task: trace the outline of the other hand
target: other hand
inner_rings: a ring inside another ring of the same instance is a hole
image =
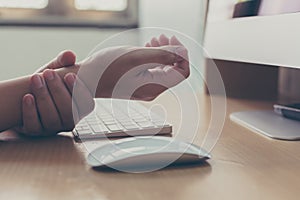
[[[190,72],[189,68],[188,53],[187,49],[182,45],[176,37],[167,38],[166,36],[162,35],[158,38],[154,38],[144,47],[115,47],[104,49],[94,54],[90,57],[80,63],[80,69],[78,75],[86,84],[95,95],[97,97],[114,98],[129,99],[144,100],[148,101],[154,99],[165,90],[176,85],[188,77]]]

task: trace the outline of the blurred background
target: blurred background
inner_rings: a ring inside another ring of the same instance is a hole
[[[1,67],[0,80],[4,80],[32,73],[38,68],[52,59],[61,51],[65,49],[69,49],[75,51],[79,60],[84,59],[95,46],[102,41],[115,34],[128,29],[139,27],[160,27],[173,29],[189,36],[200,43],[202,42],[204,21],[206,8],[206,1],[198,0],[119,0],[0,0],[0,49]],[[136,40],[133,37],[128,40]]]

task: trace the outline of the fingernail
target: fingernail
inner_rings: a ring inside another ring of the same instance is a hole
[[[50,70],[46,70],[45,72],[44,70],[43,76],[44,76],[46,80],[53,80],[54,78],[54,71]]]
[[[32,101],[31,97],[26,95],[25,97],[24,95],[24,100],[25,104],[29,106],[33,105],[33,101]]]
[[[72,73],[70,74],[68,74],[66,78],[67,82],[71,85],[74,85],[76,79],[76,75]]]
[[[41,77],[39,77],[41,76],[37,74],[32,77],[33,86],[37,89],[39,89],[43,87],[43,82]]]

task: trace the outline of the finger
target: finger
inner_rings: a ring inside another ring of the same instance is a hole
[[[152,38],[150,43],[152,47],[159,47],[160,46],[159,43],[158,39],[155,37],[153,38]]]
[[[175,65],[177,67],[173,68],[178,71],[187,78],[190,74],[189,63],[188,51],[183,45],[177,38],[176,36],[172,36],[170,39],[170,45],[180,46],[184,47],[179,49],[176,52],[177,56],[181,57],[182,59],[180,60],[179,58]]]
[[[95,105],[93,97],[89,90],[85,85],[80,79],[78,79],[76,75],[72,73],[68,73],[64,78],[65,81],[69,90],[73,92],[73,99],[77,107],[79,120],[94,110],[94,107]]]
[[[169,45],[169,38],[167,38],[163,33],[162,35],[160,35],[159,39],[158,39],[160,47],[161,46]]]
[[[174,80],[176,84],[187,78],[188,78],[189,74],[190,76],[189,65],[188,64],[184,65],[180,65],[182,66],[177,65],[173,66],[167,66],[162,70],[165,72],[164,75],[166,78],[166,80],[171,79],[169,80]]]
[[[37,72],[41,72],[45,70],[46,69],[54,69],[71,66],[75,64],[76,60],[76,56],[74,52],[67,50],[66,51],[60,52],[56,58],[55,58],[47,64],[40,68]]]
[[[172,68],[182,74],[185,78],[188,78],[190,75],[190,66],[188,61],[186,60],[184,60],[180,63],[176,63],[174,67]]]
[[[57,58],[54,62],[49,64],[48,68],[52,69],[56,69],[57,68],[70,66],[75,64],[76,59],[76,55],[71,51],[67,50],[62,52],[57,56]]]
[[[149,76],[151,79],[149,77],[148,81],[150,83],[162,86],[166,88],[170,88],[176,85],[185,79],[186,77],[182,71],[182,69],[177,67],[171,66],[166,66],[162,69],[157,69],[159,68],[154,69],[150,69],[148,70],[150,74]],[[147,84],[147,81],[146,83],[143,84]]]
[[[35,100],[32,94],[27,94],[23,97],[22,102],[23,128],[22,127],[23,132],[27,135],[36,135],[41,134],[43,129],[39,117],[35,103]]]
[[[70,94],[68,90],[62,80],[54,70],[53,70],[48,69],[43,72],[43,76],[47,84],[48,90],[56,107],[58,114],[59,112],[60,119],[62,123],[62,131],[68,131],[73,130],[74,126],[74,123],[72,109],[72,99]]]
[[[32,76],[31,81],[31,88],[36,100],[38,111],[40,115],[41,121],[43,125],[43,128],[47,130],[47,132],[51,133],[55,133],[61,130],[62,126],[60,119],[59,114],[57,111],[53,101],[45,84],[45,80],[44,79],[41,75],[37,74]]]
[[[170,45],[176,45],[183,46],[183,44],[178,40],[176,36],[172,36],[170,39]]]
[[[151,72],[155,72],[164,76],[163,79],[167,80],[167,82],[169,82],[168,79],[169,78],[175,82],[174,84],[170,84],[173,86],[180,82],[184,79],[188,78],[190,74],[190,67],[188,57],[188,53],[186,49],[185,48],[181,48],[177,51],[177,55],[182,59],[180,59],[172,65],[167,65],[163,67],[151,69],[147,69]],[[156,76],[155,75],[151,73],[152,76]]]

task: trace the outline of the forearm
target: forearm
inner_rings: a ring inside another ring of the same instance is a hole
[[[0,131],[3,131],[13,127],[18,126],[22,124],[22,99],[25,94],[31,92],[30,87],[30,76],[27,76],[7,81],[0,82],[0,95],[1,93],[0,102]],[[77,73],[78,69],[78,66],[72,66],[74,67],[63,68],[58,70],[58,74],[63,78],[66,73],[72,72]]]
[[[25,94],[29,92],[29,89],[30,77],[21,77],[23,78],[18,78],[13,80],[5,81],[0,83],[0,95],[1,93],[0,102],[0,131],[2,131],[20,124],[21,120],[21,107],[22,99]]]
[[[104,49],[91,56],[79,64],[66,68],[62,68],[57,71],[61,78],[64,78],[65,74],[72,72],[77,74],[79,69],[78,77],[95,97],[117,98],[146,100],[150,100],[155,98],[167,88],[174,86],[189,76],[189,63],[182,58],[188,58],[187,54],[182,57],[181,53],[184,47],[172,46],[165,46],[160,48],[115,47]],[[22,102],[23,96],[27,93],[31,93],[30,88],[30,76],[0,83],[0,131],[2,131],[22,124]],[[131,94],[138,88],[147,84],[151,86],[156,85],[149,90],[145,91],[142,89],[135,94]],[[155,63],[169,66],[165,68],[156,68],[146,63]],[[117,94],[112,95],[115,90]],[[163,88],[156,86],[163,85]],[[179,56],[175,53],[179,51]]]

